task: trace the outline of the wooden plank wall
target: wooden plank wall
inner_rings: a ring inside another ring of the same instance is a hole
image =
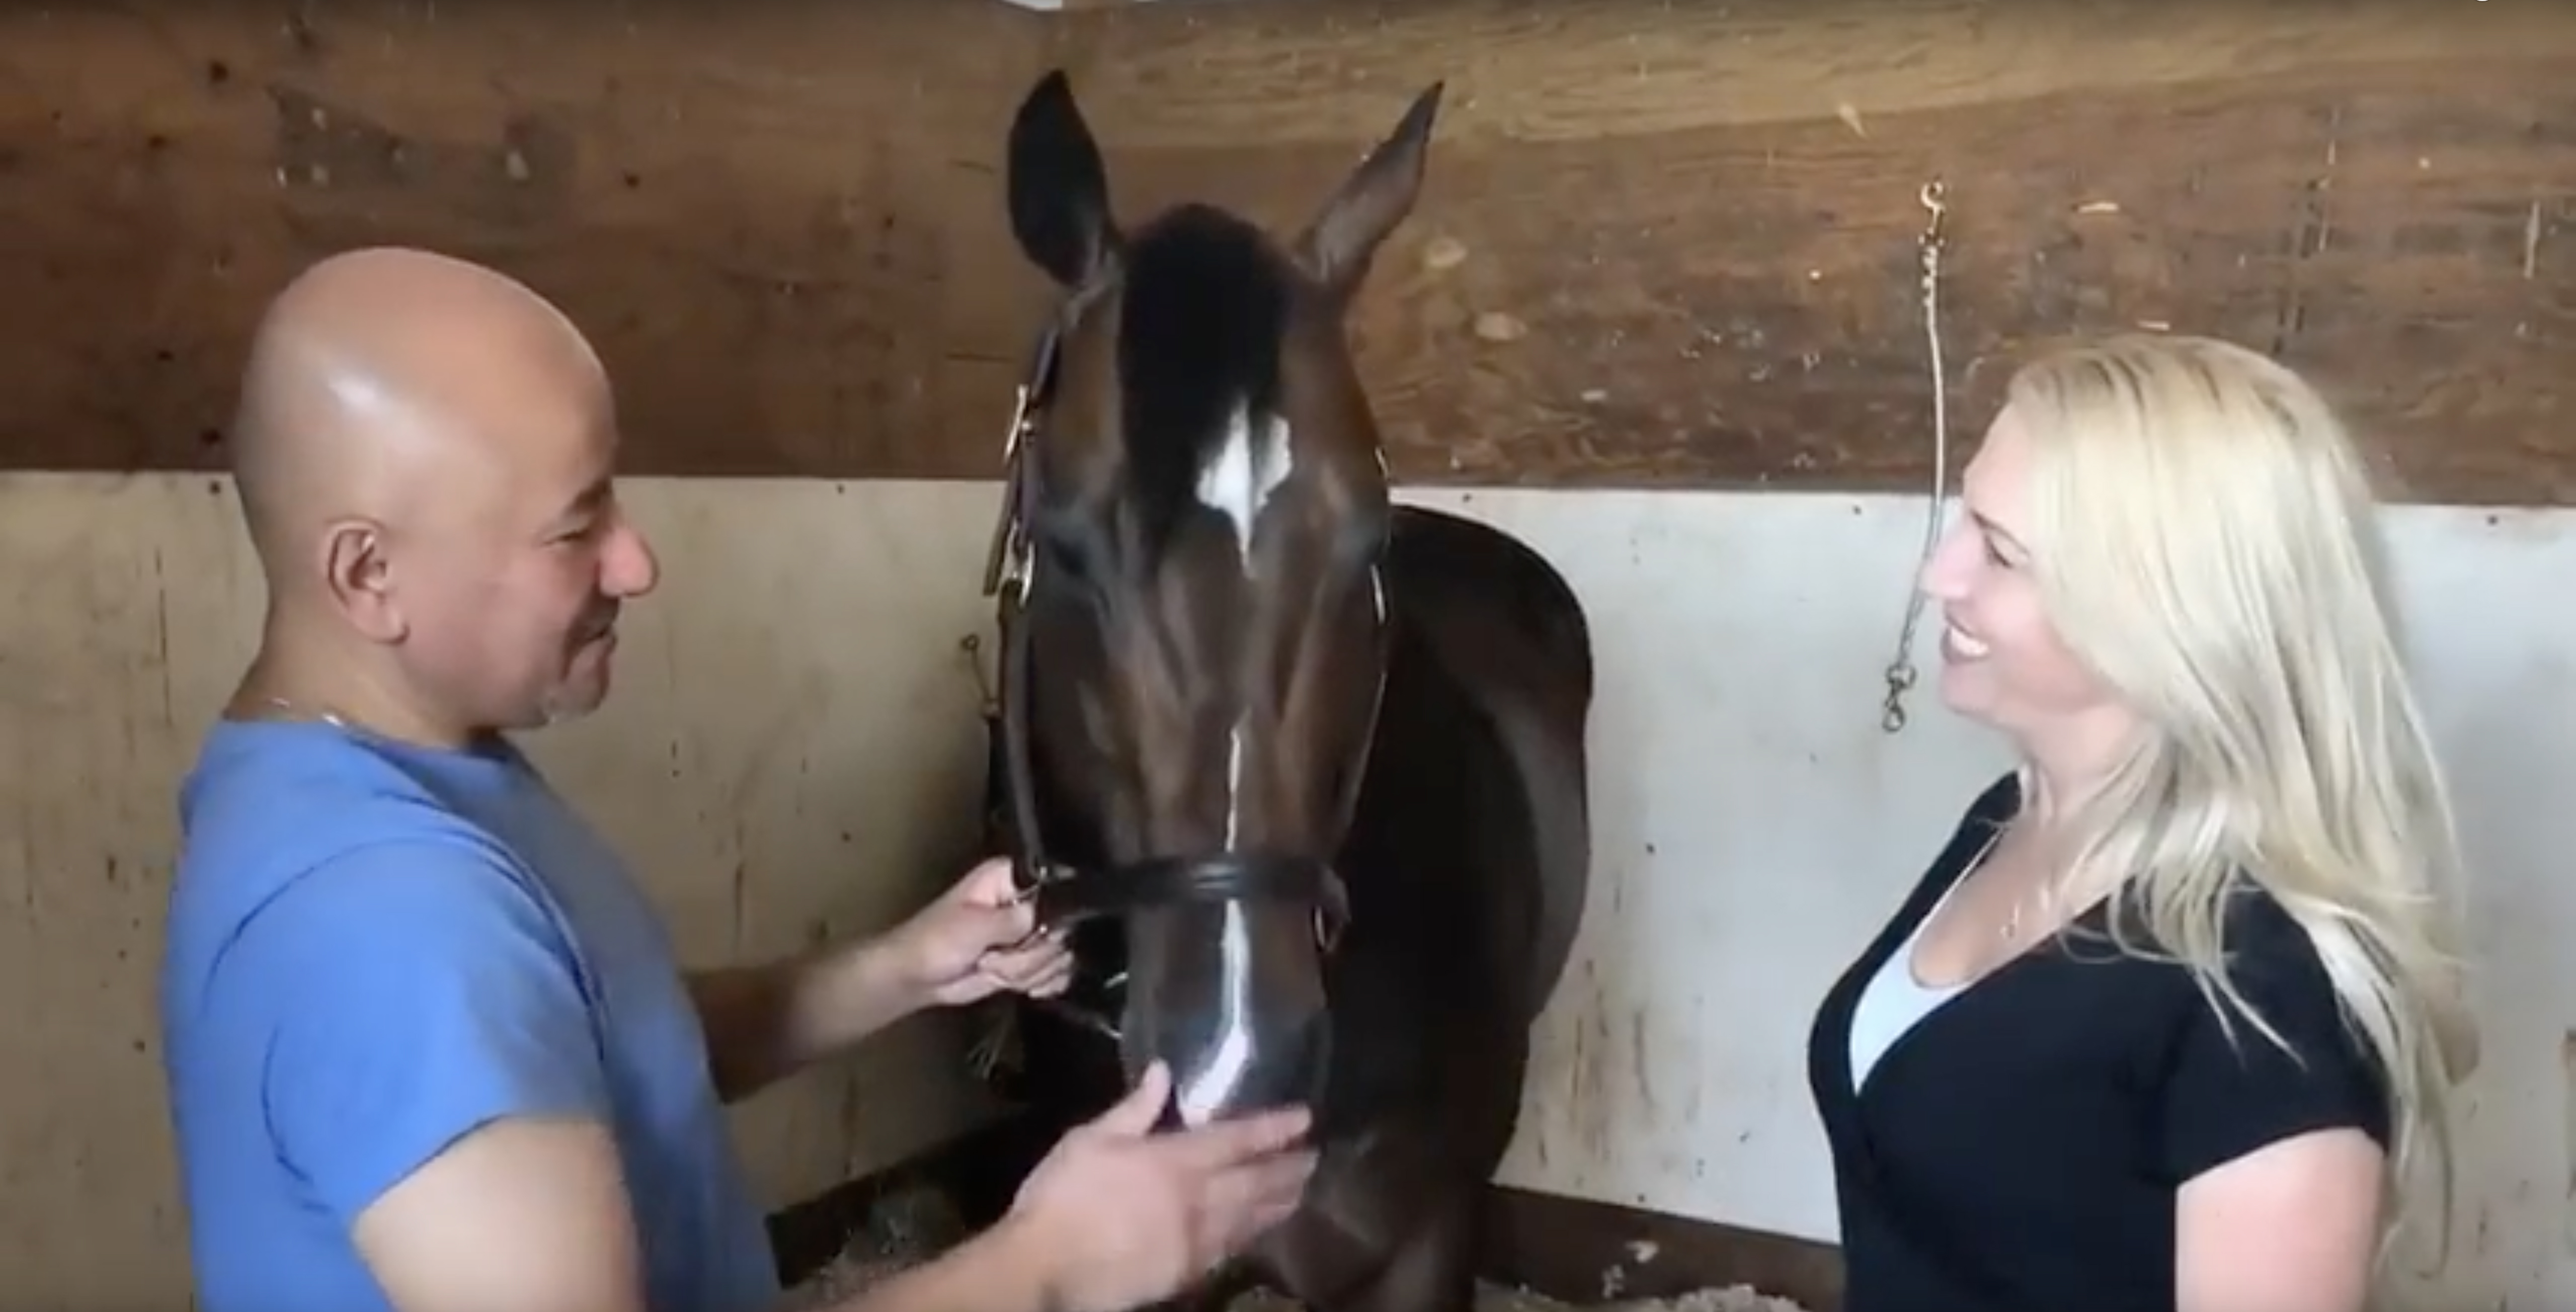
[[[996,165],[1009,112],[1041,53],[1051,17],[984,0],[887,0],[710,5],[679,0],[356,0],[333,4],[203,0],[188,5],[7,7],[0,16],[0,301],[0,468],[121,471],[220,468],[222,428],[247,332],[261,305],[299,266],[334,249],[376,243],[420,243],[494,263],[556,298],[595,339],[618,382],[637,473],[843,475],[975,463],[947,443],[946,417],[1008,395],[1030,313],[1008,247]],[[1006,415],[981,415],[974,450],[993,450]]]
[[[2576,12],[2571,6],[2119,0],[2056,7],[1988,0],[1748,0],[1696,7],[1651,0],[1235,0],[1037,14],[982,0],[706,5],[478,0],[316,6],[223,0],[159,13],[14,9],[0,23],[0,297],[18,311],[0,349],[0,465],[13,468],[199,468],[214,463],[238,339],[258,301],[301,260],[358,241],[420,240],[499,262],[561,299],[598,338],[622,384],[639,474],[985,477],[1039,289],[1007,238],[994,166],[1013,101],[1047,59],[1071,66],[1130,209],[1197,193],[1292,223],[1429,80],[1450,83],[1428,194],[1360,312],[1357,335],[1403,478],[1447,482],[1915,489],[1925,477],[1927,388],[1916,260],[1920,185],[1937,175],[1949,189],[1947,340],[1962,422],[1976,422],[2014,352],[2063,334],[2146,323],[2221,333],[2282,353],[2346,393],[2413,498],[2457,502],[2564,501],[2576,485],[2564,430],[2576,384],[2559,366],[2576,324]]]
[[[2414,500],[2561,503],[2576,494],[2576,372],[2564,368],[2576,340],[2576,6],[2122,0],[2049,5],[1991,0],[1745,0],[1695,6],[1632,0],[1292,0],[1286,3],[1154,4],[1066,16],[1068,58],[1130,206],[1201,191],[1293,223],[1426,82],[1449,81],[1426,200],[1367,301],[1359,336],[1402,478],[1519,484],[1921,489],[1928,473],[1928,388],[1917,262],[1921,184],[1943,178],[1950,205],[1945,318],[1958,416],[1981,425],[2013,353],[2065,334],[2151,323],[2227,335],[2311,369],[2346,395]]]

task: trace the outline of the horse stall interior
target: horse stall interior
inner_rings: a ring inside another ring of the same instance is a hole
[[[0,306],[0,578],[8,820],[0,957],[15,1007],[0,1025],[0,1289],[25,1306],[182,1306],[187,1282],[151,1005],[179,776],[253,639],[262,597],[222,474],[229,393],[256,310],[305,261],[351,245],[412,242],[490,262],[556,299],[593,336],[620,387],[629,502],[662,553],[661,592],[631,611],[618,690],[600,715],[533,739],[533,751],[633,859],[693,959],[759,957],[893,921],[969,857],[980,826],[982,576],[1006,421],[1047,290],[1011,241],[999,168],[1012,107],[1045,69],[1063,67],[1103,145],[1122,217],[1195,195],[1288,230],[1429,83],[1447,83],[1421,202],[1379,257],[1352,331],[1403,496],[1520,532],[1574,582],[1595,641],[1591,894],[1572,963],[1539,1025],[1519,1132],[1492,1194],[1487,1274],[1581,1302],[1745,1283],[1827,1309],[1837,1288],[1830,1175],[1803,1081],[1809,1008],[2004,756],[1914,688],[1892,733],[1883,706],[1934,481],[1938,395],[1953,473],[2017,351],[2066,333],[2143,326],[2228,335],[2311,369],[2357,416],[2400,499],[2390,529],[2473,860],[2485,1058],[2472,1086],[2447,1267],[2402,1253],[2398,1283],[2429,1309],[2576,1303],[2576,911],[2576,814],[2557,797],[2576,776],[2576,463],[2566,453],[2576,382],[2576,8],[2530,4],[1742,0],[1697,6],[1639,0],[1328,0],[772,3],[210,0],[189,6],[16,6],[0,15]],[[930,1181],[1009,1121],[969,1070],[962,1027],[924,1019],[745,1108],[739,1130],[799,1274],[827,1258],[891,1167]],[[1927,339],[1924,254],[1936,202],[1938,358]]]

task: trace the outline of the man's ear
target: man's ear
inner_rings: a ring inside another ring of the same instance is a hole
[[[387,536],[381,524],[361,517],[336,521],[326,527],[321,539],[321,569],[325,594],[362,634],[384,644],[399,641],[407,634],[407,623],[394,593],[392,563],[385,548]]]

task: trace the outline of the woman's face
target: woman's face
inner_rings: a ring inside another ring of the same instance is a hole
[[[2064,644],[2047,614],[2023,532],[2028,523],[2029,437],[2019,416],[2008,406],[1995,419],[1978,451],[1964,470],[1960,513],[1923,569],[1921,585],[1943,614],[1941,696],[1953,710],[2029,743],[2061,737],[2078,722],[2095,720],[2114,703],[2111,690]]]

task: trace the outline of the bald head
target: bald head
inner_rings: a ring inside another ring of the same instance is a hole
[[[564,315],[525,286],[488,268],[436,254],[402,249],[369,249],[327,258],[296,279],[273,301],[256,331],[229,440],[244,513],[273,586],[291,589],[314,563],[311,547],[330,524],[361,518],[402,533],[426,516],[470,511],[479,490],[511,482],[537,434],[577,430],[606,408],[606,382],[594,351]]]
[[[604,697],[620,604],[652,589],[657,565],[614,495],[615,415],[601,362],[567,318],[526,287],[486,268],[431,253],[378,248],[335,257],[310,269],[278,296],[256,331],[231,442],[239,493],[270,587],[262,653],[241,695],[247,707],[282,698],[432,741],[458,742],[485,730],[541,724],[584,711]]]

